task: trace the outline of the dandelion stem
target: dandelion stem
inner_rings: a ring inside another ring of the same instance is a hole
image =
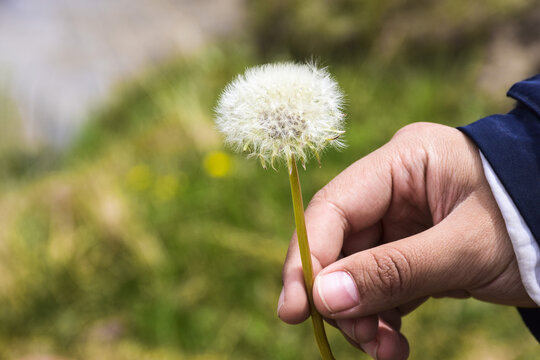
[[[316,341],[323,360],[334,360],[327,338],[322,317],[315,308],[313,300],[312,290],[314,281],[313,276],[311,254],[308,241],[305,223],[303,203],[300,183],[295,159],[291,156],[293,158],[289,160],[289,176],[297,235],[301,258],[304,278],[309,302],[310,312],[313,324]]]

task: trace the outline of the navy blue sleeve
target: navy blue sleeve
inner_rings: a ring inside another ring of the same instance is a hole
[[[509,114],[489,116],[467,126],[458,128],[472,139],[482,152],[512,199],[537,242],[540,242],[540,74],[516,84],[506,94],[518,101],[516,106]],[[524,321],[538,341],[540,342],[540,307],[530,309],[518,309]]]

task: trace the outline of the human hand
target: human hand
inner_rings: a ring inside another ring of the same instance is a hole
[[[436,124],[419,123],[407,126],[399,131],[388,144],[351,165],[315,195],[305,213],[314,271],[316,275],[313,291],[314,302],[319,312],[332,324],[339,327],[349,341],[379,360],[407,359],[409,351],[408,341],[400,332],[401,317],[418,307],[429,297],[472,297],[489,302],[518,306],[536,306],[526,293],[521,281],[515,256],[503,220],[484,175],[478,149],[466,136],[456,129]],[[294,324],[304,321],[309,314],[296,235],[293,235],[283,270],[283,288],[278,307],[278,315],[285,322]]]

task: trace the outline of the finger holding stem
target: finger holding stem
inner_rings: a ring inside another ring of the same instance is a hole
[[[312,292],[314,279],[313,275],[311,255],[307,235],[301,189],[295,158],[292,155],[288,162],[289,168],[289,176],[294,213],[296,229],[302,264],[303,274],[309,303],[310,313],[314,329],[315,338],[323,360],[334,360],[327,338],[322,317],[318,312],[314,305]]]

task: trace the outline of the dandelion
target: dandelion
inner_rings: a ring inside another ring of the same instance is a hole
[[[204,167],[206,171],[211,177],[218,178],[224,177],[230,172],[231,166],[231,160],[230,156],[225,153],[221,151],[214,151],[207,154],[204,159]]]
[[[234,148],[248,153],[250,157],[258,157],[264,169],[268,163],[273,167],[275,160],[286,160],[290,172],[293,158],[298,159],[304,167],[310,154],[314,155],[320,163],[320,154],[326,146],[342,147],[343,143],[339,138],[343,132],[342,94],[337,84],[326,70],[317,68],[314,64],[304,65],[290,63],[266,64],[265,65],[249,69],[226,87],[216,109],[216,121],[218,129],[226,136],[226,142]]]
[[[297,234],[310,309],[316,340],[323,359],[334,359],[327,340],[322,318],[315,308],[312,295],[313,279],[311,256],[307,236],[301,190],[296,163],[298,159],[304,168],[307,161],[312,156],[316,158],[320,166],[320,154],[328,146],[339,148],[343,146],[340,136],[344,133],[343,96],[337,84],[325,69],[318,68],[313,64],[278,63],[259,66],[249,69],[230,83],[223,92],[216,108],[216,123],[218,128],[225,136],[225,142],[238,151],[244,151],[251,157],[257,157],[265,169],[269,163],[274,170],[276,162],[285,162],[288,168]]]

